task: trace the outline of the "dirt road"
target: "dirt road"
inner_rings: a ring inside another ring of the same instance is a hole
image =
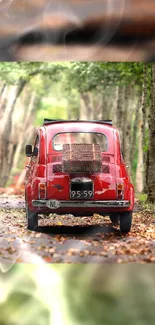
[[[96,214],[91,218],[86,217],[84,218],[74,217],[70,215],[64,216],[51,215],[45,219],[40,217],[38,231],[34,232],[27,230],[26,226],[25,209],[24,200],[22,196],[0,196],[0,264],[5,263],[13,264],[18,262],[33,263],[49,262],[52,263],[111,263],[115,262],[120,263],[130,263],[134,262],[147,263],[155,263],[155,213],[151,210],[142,208],[137,202],[135,208],[133,219],[133,224],[131,232],[127,235],[122,235],[117,226],[113,226],[108,216],[104,218]]]

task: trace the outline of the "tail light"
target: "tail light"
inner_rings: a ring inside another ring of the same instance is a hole
[[[46,183],[39,183],[38,186],[38,193],[39,199],[46,199]]]
[[[106,156],[103,156],[102,159],[103,162],[110,163],[110,157]]]
[[[121,200],[124,199],[124,184],[120,183],[117,183],[116,187],[117,187],[116,191],[117,189],[117,199]]]

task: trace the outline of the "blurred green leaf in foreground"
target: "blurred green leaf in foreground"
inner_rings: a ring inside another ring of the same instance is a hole
[[[155,325],[155,266],[147,264],[143,265],[139,264],[108,264],[104,265],[88,264],[59,264],[53,265],[43,263],[39,265],[15,264],[8,272],[0,274],[0,325],[26,325],[30,324],[39,325],[88,325],[112,325],[116,324],[125,325]]]

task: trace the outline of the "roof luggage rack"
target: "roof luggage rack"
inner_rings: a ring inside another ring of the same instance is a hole
[[[49,119],[45,118],[43,124],[44,125],[55,123],[60,122],[67,122],[65,123],[70,122],[86,122],[84,123],[88,122],[101,123],[109,125],[113,126],[111,125],[113,125],[112,120],[78,120],[80,119],[75,120],[71,120],[55,119]]]

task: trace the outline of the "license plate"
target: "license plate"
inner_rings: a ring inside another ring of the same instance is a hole
[[[46,204],[47,207],[51,209],[56,209],[60,207],[60,205],[59,201],[55,200],[49,200]]]
[[[71,190],[70,195],[71,198],[80,198],[78,199],[82,198],[86,198],[84,199],[88,198],[92,198],[93,196],[93,191],[89,190],[81,190],[81,191],[79,190],[75,191],[77,190]]]

